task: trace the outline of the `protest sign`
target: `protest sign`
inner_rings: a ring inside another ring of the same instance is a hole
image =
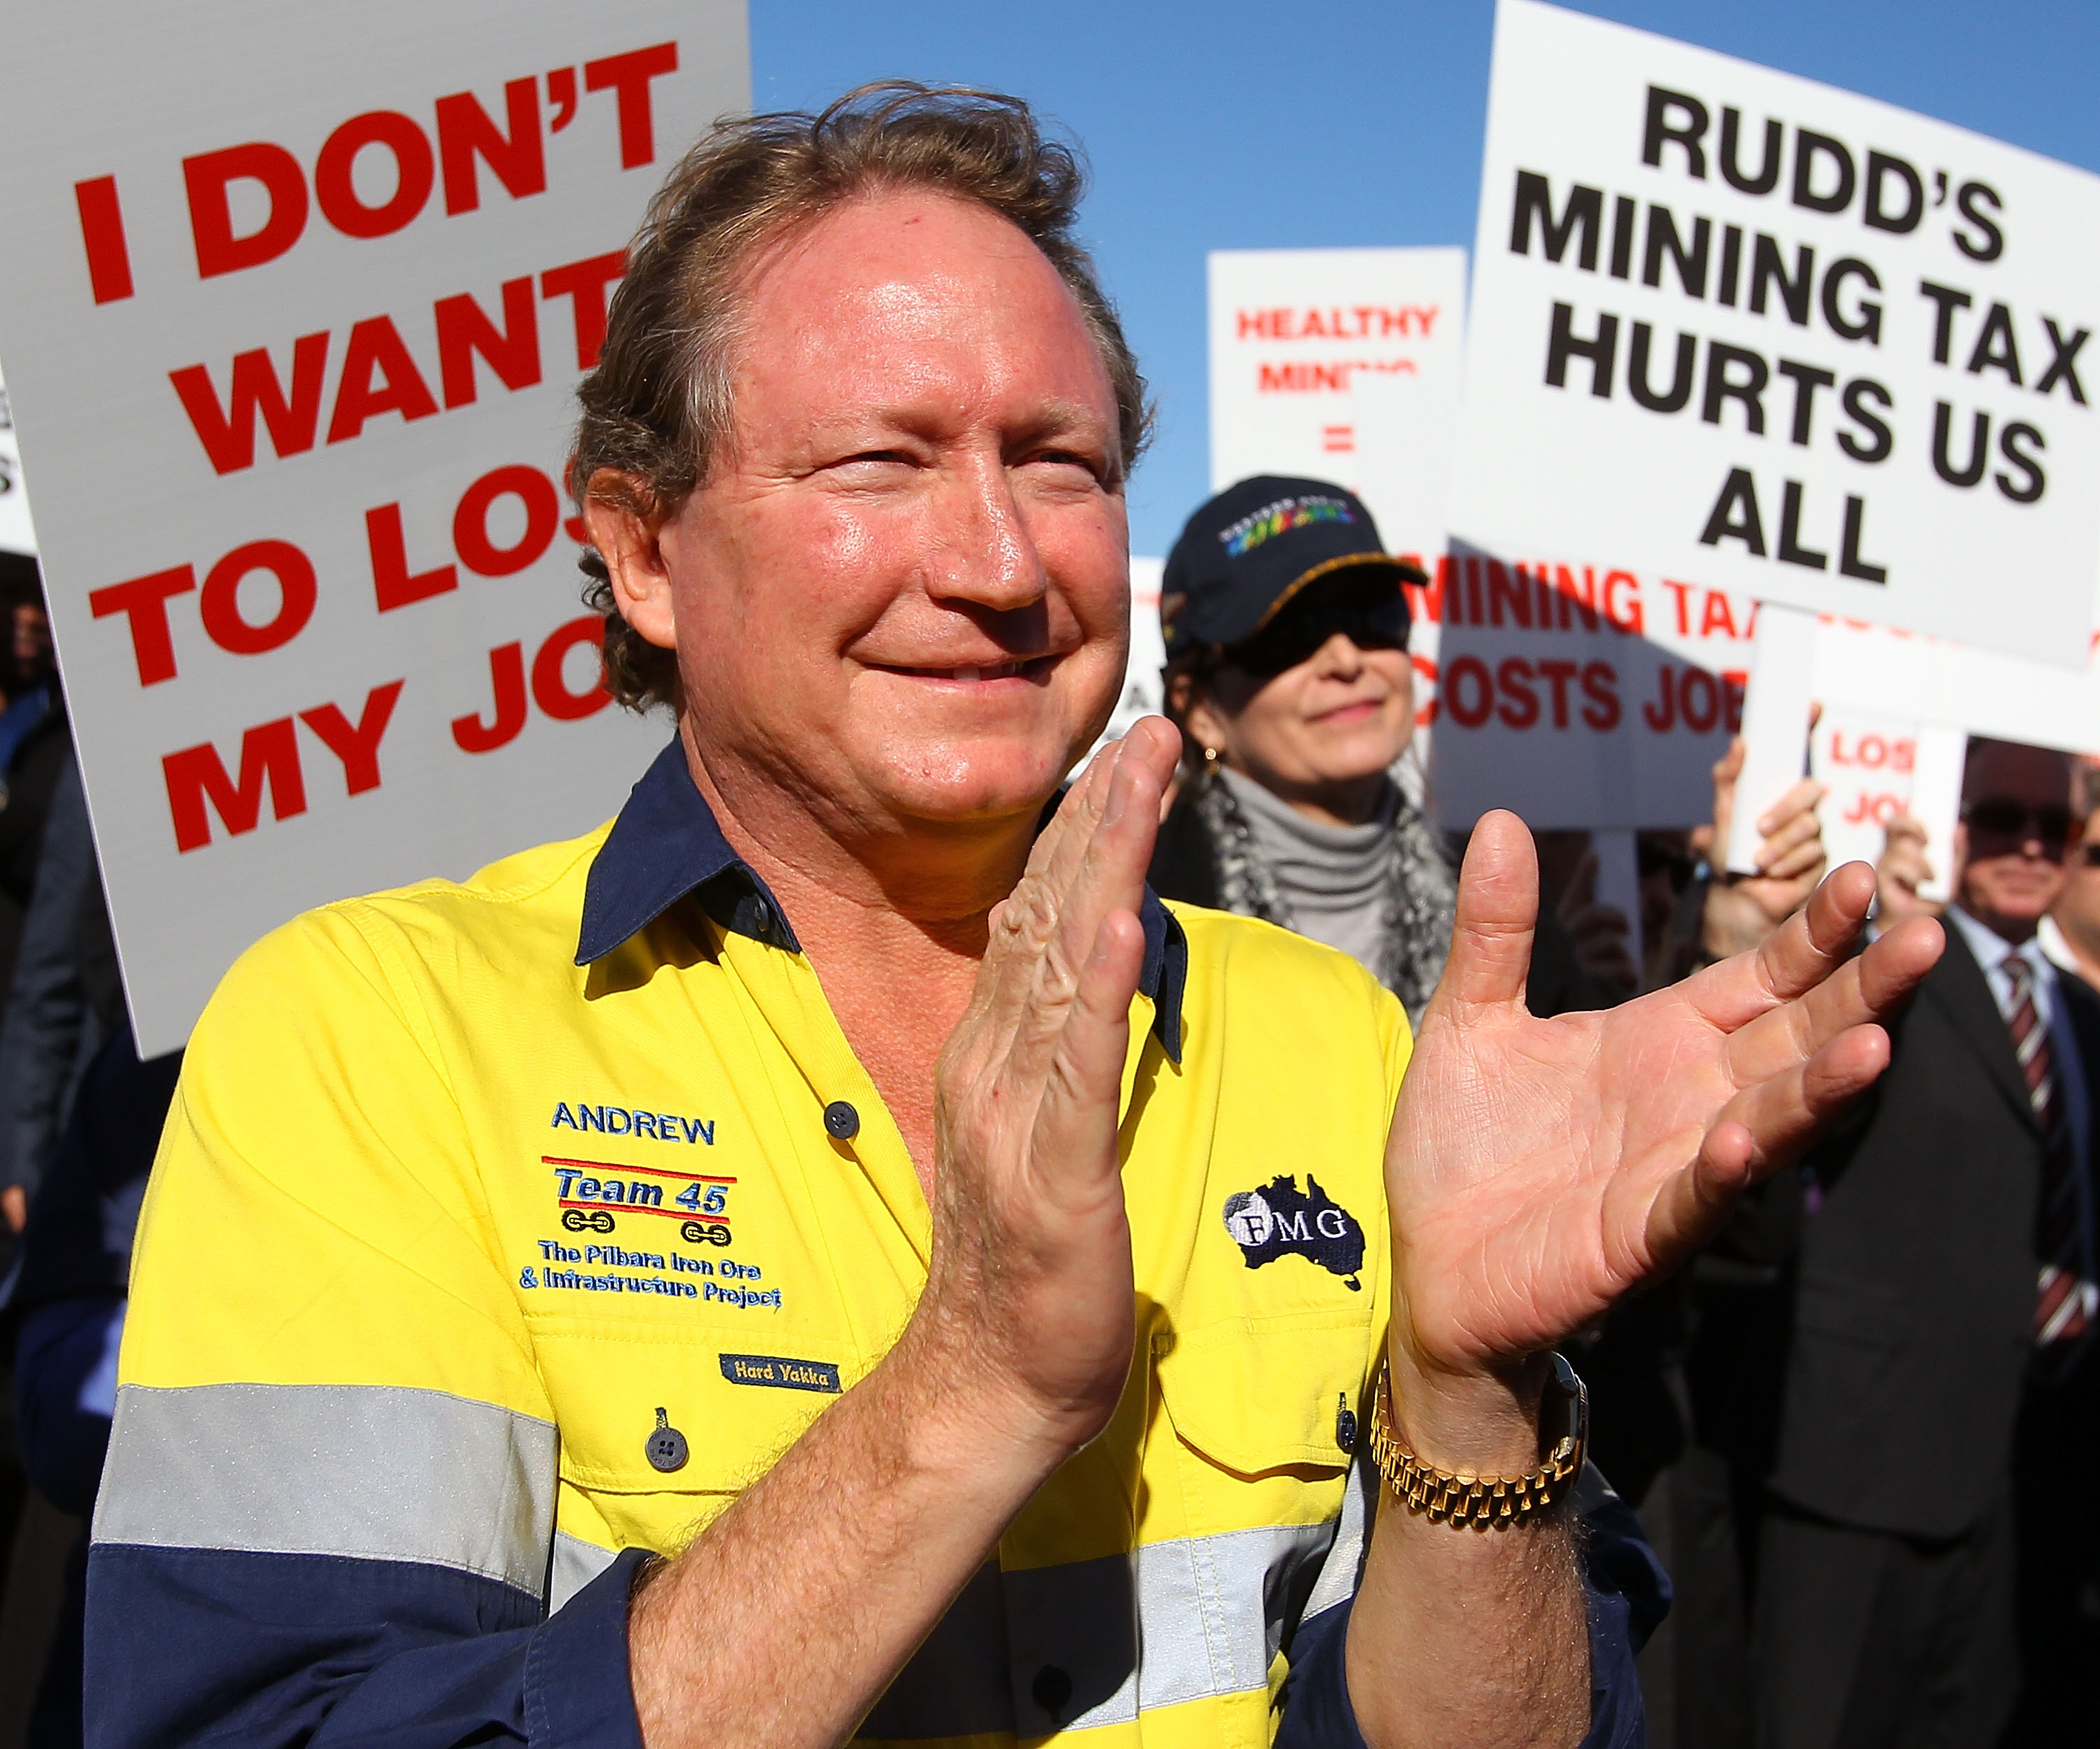
[[[1748,598],[1573,554],[1559,542],[1514,563],[1475,550],[1446,554],[1449,435],[1458,414],[1461,250],[1398,249],[1215,252],[1210,259],[1213,488],[1261,471],[1334,479],[1359,492],[1373,512],[1388,549],[1423,561],[1433,581],[1410,593],[1419,738],[1433,741],[1432,785],[1440,818],[1462,830],[1488,807],[1510,806],[1540,829],[1692,824],[1711,812],[1710,771],[1738,723],[1754,608]]]
[[[292,9],[244,0],[80,7],[34,0],[0,19],[0,133],[13,170],[0,199],[11,245],[0,262],[0,335],[77,741],[140,1049],[178,1045],[225,965],[254,937],[314,903],[432,874],[458,875],[523,844],[581,831],[611,813],[667,729],[613,709],[595,680],[598,621],[580,604],[576,523],[562,488],[573,385],[595,360],[624,245],[666,168],[719,115],[748,104],[747,30],[741,0],[629,0],[584,10],[539,0]]]
[[[1392,550],[1436,553],[1443,550],[1451,423],[1456,411],[1462,360],[1466,252],[1452,247],[1212,251],[1208,259],[1212,491],[1264,472],[1336,481],[1363,497]]]
[[[1452,506],[1454,536],[1495,555],[1573,550],[1802,607],[1940,634],[2071,667],[2083,661],[2100,545],[2100,435],[2090,334],[2100,324],[2100,178],[1871,99],[1529,0],[1500,0]]]

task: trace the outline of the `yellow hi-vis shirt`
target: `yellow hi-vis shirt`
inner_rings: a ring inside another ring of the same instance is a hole
[[[628,1549],[680,1550],[882,1358],[909,1318],[927,1274],[930,1216],[907,1151],[772,898],[724,842],[673,744],[611,829],[511,857],[460,885],[437,881],[323,908],[270,934],[232,969],[196,1031],[143,1210],[110,1464],[95,1528],[98,1553],[209,1550],[328,1557],[474,1575],[555,1611]],[[1364,1535],[1361,1491],[1348,1479],[1390,1310],[1383,1149],[1410,1042],[1400,1007],[1353,960],[1258,921],[1148,901],[1145,992],[1135,1000],[1119,1133],[1135,1263],[1138,1334],[1128,1385],[1109,1429],[1048,1481],[862,1728],[862,1741],[973,1745],[1043,1738],[1198,1749],[1268,1743],[1295,1623],[1353,1591]]]

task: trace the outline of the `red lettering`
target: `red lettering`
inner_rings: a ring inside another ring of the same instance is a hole
[[[447,214],[456,214],[477,209],[480,203],[476,160],[482,160],[514,199],[544,192],[548,186],[543,138],[540,130],[536,79],[530,76],[505,83],[505,91],[509,133],[501,133],[472,92],[459,92],[437,99],[435,117]]]
[[[1538,665],[1540,674],[1551,683],[1553,700],[1553,726],[1558,730],[1569,727],[1569,712],[1566,684],[1577,674],[1578,664],[1564,660],[1541,660]]]
[[[1719,721],[1721,705],[1718,689],[1713,675],[1702,669],[1688,668],[1680,671],[1679,711],[1687,729],[1698,735],[1711,731]]]
[[[1664,586],[1672,591],[1674,598],[1677,629],[1679,635],[1689,636],[1688,598],[1693,585],[1665,579]]]
[[[249,729],[243,735],[239,781],[231,779],[214,746],[209,742],[167,754],[163,759],[164,775],[179,853],[185,853],[210,844],[211,831],[206,803],[216,810],[229,835],[250,832],[258,824],[264,787],[269,789],[274,816],[280,821],[306,811],[307,803],[293,718],[289,716]]]
[[[139,683],[143,687],[176,678],[177,669],[166,605],[171,596],[196,590],[193,568],[185,565],[95,590],[88,596],[92,615],[98,619],[121,612],[128,617]]]
[[[251,466],[255,460],[257,420],[259,415],[279,457],[310,450],[315,444],[329,336],[325,331],[299,337],[293,343],[290,392],[285,393],[267,347],[236,355],[232,362],[227,404],[223,409],[206,367],[201,364],[170,372],[170,380],[215,472],[223,475]]]
[[[98,305],[131,297],[135,289],[114,175],[108,175],[76,183],[74,191],[94,302]]]
[[[1464,655],[1445,665],[1439,690],[1440,702],[1458,726],[1471,730],[1483,726],[1493,711],[1493,681],[1485,663],[1476,656]],[[1469,683],[1476,690],[1474,701],[1469,704],[1464,699],[1462,688]]]
[[[633,168],[651,162],[655,157],[650,81],[677,70],[678,64],[676,42],[668,42],[587,63],[584,68],[585,91],[593,93],[609,89],[616,91],[622,169]]]
[[[1503,625],[1505,605],[1515,624],[1528,629],[1533,625],[1532,604],[1528,579],[1520,569],[1514,583],[1502,563],[1489,558],[1486,562],[1489,623],[1497,628]]]
[[[353,726],[339,707],[333,703],[299,713],[302,719],[341,762],[344,768],[347,795],[354,796],[378,787],[381,782],[377,754],[379,746],[405,682],[399,680],[374,688],[368,695],[360,721]]]
[[[430,143],[416,121],[396,111],[373,111],[354,117],[338,127],[323,144],[314,166],[314,195],[323,214],[337,230],[356,238],[374,238],[402,230],[421,212],[435,186],[435,166]],[[383,147],[395,158],[395,190],[385,202],[377,206],[366,205],[355,186],[352,167],[360,153],[373,146]]]
[[[1617,729],[1621,719],[1621,708],[1617,690],[1617,678],[1615,668],[1600,660],[1586,664],[1582,672],[1582,685],[1586,700],[1582,713],[1585,723],[1600,734]]]
[[[1727,730],[1732,735],[1740,731],[1743,707],[1747,685],[1747,672],[1743,670],[1723,670],[1720,676]]]
[[[264,540],[245,544],[226,554],[208,573],[200,598],[200,616],[205,629],[214,643],[231,653],[254,656],[280,647],[298,634],[310,621],[317,601],[317,581],[312,563],[298,546],[280,540]],[[280,596],[276,610],[269,620],[258,623],[249,621],[240,612],[239,587],[245,578],[259,571],[267,571],[277,579]]]
[[[1908,774],[1914,769],[1916,744],[1913,740],[1904,738],[1895,741],[1892,749],[1891,766],[1897,771]]]
[[[1450,563],[1448,556],[1440,555],[1436,562],[1431,582],[1423,585],[1403,581],[1402,590],[1414,618],[1432,624],[1440,623],[1443,617]],[[1410,562],[1419,565],[1423,563],[1418,555],[1401,555]]]
[[[510,576],[533,564],[550,547],[561,521],[559,497],[553,481],[535,467],[520,465],[497,468],[474,482],[460,500],[453,523],[454,548],[470,570],[485,576]],[[507,496],[519,498],[525,510],[525,527],[515,545],[497,547],[488,532],[488,516],[495,502]]]
[[[492,751],[508,744],[523,731],[529,711],[522,644],[514,642],[489,651],[494,700],[492,715],[487,722],[471,713],[452,719],[451,727],[453,740],[462,750],[474,755]]]
[[[1503,723],[1511,729],[1529,729],[1538,722],[1540,714],[1538,698],[1529,683],[1533,678],[1532,665],[1522,657],[1506,658],[1497,668],[1494,678],[1502,696],[1497,712]]]
[[[591,684],[580,694],[568,691],[563,673],[564,660],[571,650],[587,643],[602,649],[605,621],[594,613],[567,622],[549,636],[536,654],[532,669],[532,689],[534,700],[546,715],[560,722],[585,719],[612,702],[611,695],[603,689],[602,670],[594,669]]]
[[[507,389],[515,391],[538,384],[542,373],[532,280],[530,275],[505,282],[501,287],[504,326],[499,330],[471,295],[463,294],[439,300],[434,307],[442,388],[447,409],[473,403],[479,395],[473,360],[479,355]]]
[[[541,273],[540,294],[547,299],[566,295],[571,299],[578,369],[589,370],[596,366],[605,338],[608,287],[625,274],[624,252],[615,252],[566,264]]]
[[[448,563],[412,574],[408,567],[402,514],[399,503],[389,503],[366,512],[368,541],[377,612],[385,612],[455,590],[457,586],[457,568]]]
[[[260,265],[283,255],[298,241],[307,221],[308,205],[305,179],[298,161],[285,148],[265,142],[252,142],[185,158],[183,168],[200,277],[207,278]],[[243,237],[234,235],[227,186],[241,179],[261,183],[269,197],[270,214],[258,229]]]
[[[1601,604],[1604,615],[1615,627],[1622,631],[1638,634],[1643,629],[1643,607],[1638,581],[1632,574],[1620,569],[1609,572],[1603,581]],[[1617,603],[1617,591],[1622,585],[1630,594],[1630,602],[1623,615]]]
[[[1557,615],[1558,624],[1562,629],[1571,629],[1570,609],[1580,618],[1585,629],[1595,631],[1599,624],[1596,605],[1596,582],[1593,567],[1584,566],[1579,593],[1572,571],[1564,565],[1555,568],[1555,587],[1561,599]]]
[[[350,332],[327,439],[330,444],[359,436],[368,419],[386,412],[399,412],[407,422],[438,413],[438,404],[390,318],[382,316],[357,322]]]
[[[1658,666],[1658,696],[1641,707],[1643,716],[1649,728],[1656,733],[1666,733],[1674,727],[1676,720],[1676,697],[1671,665],[1665,661]]]
[[[1733,618],[1728,598],[1723,592],[1709,590],[1705,591],[1701,629],[1701,637],[1713,635],[1717,632],[1732,639],[1739,636]]]
[[[1434,660],[1422,655],[1410,655],[1412,669],[1421,682],[1416,690],[1418,705],[1415,719],[1418,727],[1427,727],[1433,724],[1438,713],[1438,703],[1436,693],[1438,680],[1438,664]]]

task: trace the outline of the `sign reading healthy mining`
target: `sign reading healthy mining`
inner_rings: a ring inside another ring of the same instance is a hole
[[[629,0],[583,9],[544,0],[390,0],[330,9],[213,0],[179,7],[20,0],[0,20],[0,139],[12,170],[0,195],[0,338],[66,684],[139,1041],[148,1053],[179,1045],[226,965],[255,936],[314,903],[435,873],[457,875],[524,844],[584,830],[612,812],[663,731],[615,710],[596,679],[599,622],[579,602],[578,541],[561,486],[574,383],[596,360],[626,243],[664,170],[719,115],[749,100],[742,0]]]
[[[1500,0],[1451,523],[1455,539],[1505,557],[1548,550],[1604,553],[1718,587],[2077,667],[2085,664],[2100,537],[2100,178],[1868,99],[1528,0]]]

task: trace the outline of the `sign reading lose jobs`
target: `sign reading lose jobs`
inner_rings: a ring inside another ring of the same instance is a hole
[[[1976,135],[1830,87],[1526,0],[1499,7],[1452,523],[1455,537],[1490,550],[1612,550],[1678,575],[1795,605],[1935,634],[2069,666],[2084,663],[2100,541],[2100,179]]]
[[[745,20],[739,0],[634,0],[580,11],[543,1],[284,9],[249,0],[80,10],[38,1],[0,20],[0,133],[15,169],[0,197],[0,338],[75,730],[139,1044],[150,1053],[179,1044],[226,965],[257,935],[315,903],[439,873],[457,877],[523,845],[584,830],[611,813],[664,731],[614,709],[596,682],[600,622],[580,600],[579,542],[562,477],[576,380],[596,362],[628,241],[667,167],[720,115],[748,102]]]

